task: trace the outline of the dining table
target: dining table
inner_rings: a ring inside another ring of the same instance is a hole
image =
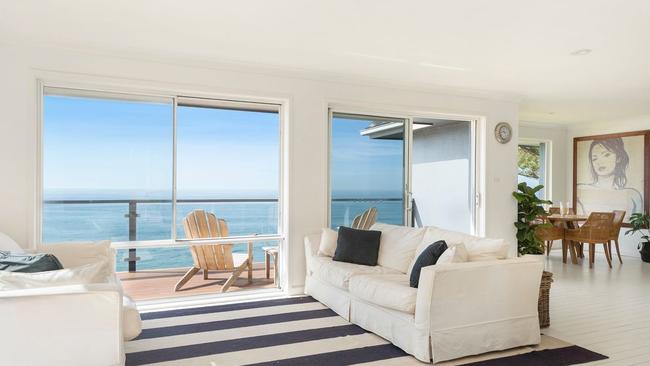
[[[580,222],[588,221],[588,216],[584,215],[574,214],[553,214],[546,217],[553,225],[562,227],[565,229],[572,229],[577,228]],[[563,263],[567,263],[567,252],[571,253],[570,254],[572,263],[577,265],[578,254],[576,250],[578,246],[577,243],[574,243],[563,238],[562,243],[563,259]]]

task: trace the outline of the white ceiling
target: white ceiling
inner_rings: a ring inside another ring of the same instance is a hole
[[[521,120],[566,123],[600,120],[650,113],[650,0],[485,0],[409,1],[353,0],[292,1],[142,0],[79,1],[71,0],[0,0],[0,41],[25,44],[36,43],[132,55],[140,54],[191,62],[239,62],[332,75],[379,80],[421,88],[446,87],[512,94],[522,97]],[[572,51],[585,48],[594,50],[587,56],[571,56]]]

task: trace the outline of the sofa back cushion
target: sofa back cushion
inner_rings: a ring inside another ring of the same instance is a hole
[[[378,264],[404,273],[408,272],[409,266],[414,259],[416,250],[422,242],[426,228],[417,228],[379,223],[375,223],[371,228],[371,230],[381,231],[381,242],[379,250]],[[435,240],[427,243],[431,245]]]
[[[429,244],[439,240],[444,240],[449,247],[458,244],[464,244],[468,254],[468,261],[477,261],[506,259],[508,256],[509,247],[507,242],[502,239],[483,238],[463,233],[443,229],[433,226],[427,227],[421,243],[418,247],[416,252],[416,256],[424,250]]]
[[[360,230],[341,226],[339,230],[335,254],[332,259],[336,261],[372,266],[376,266],[380,244],[380,237],[382,233],[380,231],[366,230]]]

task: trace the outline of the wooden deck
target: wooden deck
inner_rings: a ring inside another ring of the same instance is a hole
[[[186,272],[188,268],[177,268],[173,269],[151,270],[139,270],[135,273],[119,272],[118,276],[122,282],[125,293],[137,301],[184,296],[210,294],[220,294],[222,285],[231,274],[225,273],[210,272],[207,280],[203,280],[203,273],[198,273],[179,291],[174,291],[174,286]],[[231,286],[227,293],[245,290],[276,287],[273,282],[274,268],[270,272],[270,278],[267,280],[263,263],[254,263],[253,283],[247,283],[247,272],[243,273]]]

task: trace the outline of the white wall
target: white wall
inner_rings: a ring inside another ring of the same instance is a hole
[[[385,112],[469,114],[485,117],[484,140],[480,148],[484,151],[485,186],[484,199],[485,235],[510,239],[515,249],[513,222],[517,208],[511,194],[516,182],[516,143],[498,144],[492,135],[496,122],[505,121],[512,123],[514,135],[518,134],[518,107],[516,102],[394,88],[375,83],[354,84],[343,81],[336,82],[295,73],[277,72],[230,65],[185,65],[107,56],[44,48],[18,48],[0,45],[0,98],[3,113],[0,119],[0,222],[0,230],[13,237],[24,246],[34,245],[35,213],[39,204],[36,199],[38,150],[37,137],[38,127],[37,108],[38,104],[37,79],[105,86],[120,89],[125,88],[227,97],[266,97],[287,100],[289,125],[287,133],[288,151],[287,163],[288,189],[287,234],[290,290],[299,291],[304,281],[304,257],[302,239],[305,234],[316,232],[327,223],[327,109],[330,104],[356,106],[367,111]]]
[[[576,137],[615,133],[644,130],[650,130],[650,115],[644,115],[624,119],[595,123],[588,123],[570,125],[568,129],[568,136],[566,144],[568,165],[565,172],[566,180],[565,184],[568,199],[571,200],[573,195],[573,169],[572,165],[573,155],[573,138]],[[637,244],[639,239],[635,237],[624,236],[625,227],[621,232],[619,240],[621,247],[621,252],[625,255],[638,256]],[[650,199],[650,197],[645,197],[645,199]]]
[[[471,233],[471,213],[473,209],[470,205],[470,197],[471,193],[470,180],[471,131],[469,122],[456,122],[458,123],[437,127],[420,129],[413,132],[412,155],[412,191],[422,225],[427,226],[431,225],[462,232]]]
[[[560,125],[552,125],[521,121],[519,128],[519,139],[539,139],[551,142],[551,170],[550,174],[551,188],[551,195],[548,197],[553,201],[555,205],[559,205],[559,202],[566,202],[569,198],[567,191],[566,177],[568,166],[571,166],[571,161],[567,156],[567,130],[566,126]]]

